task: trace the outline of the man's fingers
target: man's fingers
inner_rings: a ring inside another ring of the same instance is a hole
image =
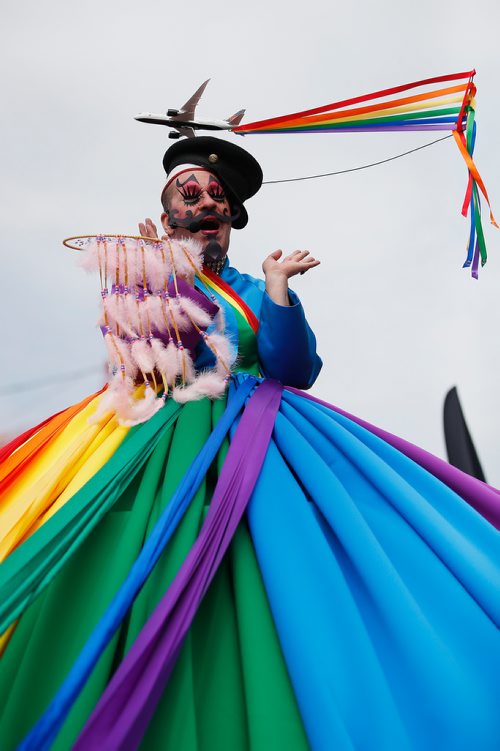
[[[144,237],[145,235],[146,237],[146,229],[144,224],[143,223],[139,223],[138,226],[139,230],[139,234]]]
[[[306,263],[301,264],[302,268],[301,267],[300,273],[301,275],[305,273],[309,270],[321,264],[319,260],[311,259],[307,259]]]
[[[157,229],[151,218],[146,218],[146,230],[147,236],[148,236],[152,238],[157,238],[158,236]]]
[[[305,266],[310,267],[312,267],[320,264],[320,261],[315,259],[308,259],[306,260],[300,264],[301,267]]]
[[[146,223],[153,231],[157,232],[157,230],[156,226],[150,217],[146,219]]]
[[[294,261],[299,261],[303,259],[307,256],[309,255],[309,251],[305,250],[296,250],[290,254],[287,258],[284,259],[285,261],[290,260],[296,262]]]

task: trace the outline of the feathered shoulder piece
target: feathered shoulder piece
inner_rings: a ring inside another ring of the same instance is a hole
[[[108,411],[115,412],[121,424],[131,426],[144,422],[155,414],[169,397],[181,403],[206,396],[217,398],[223,394],[230,376],[231,365],[235,358],[225,334],[222,316],[217,306],[193,287],[194,277],[202,268],[202,247],[194,240],[181,241],[112,235],[69,237],[65,245],[82,251],[81,264],[87,271],[99,273],[101,288],[101,311],[99,323],[107,349],[110,376],[108,389],[103,396],[98,410],[99,416]],[[215,356],[215,368],[197,374],[193,363],[194,348],[202,337]],[[217,324],[210,335],[205,332],[214,320]]]

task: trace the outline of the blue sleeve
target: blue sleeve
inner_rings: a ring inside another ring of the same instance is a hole
[[[290,306],[279,305],[272,301],[268,294],[264,292],[260,314],[260,322],[257,338],[258,353],[263,372],[266,377],[274,378],[286,385],[304,389],[310,388],[316,379],[322,366],[322,361],[316,353],[316,339],[306,320],[303,308],[296,294],[289,290]]]

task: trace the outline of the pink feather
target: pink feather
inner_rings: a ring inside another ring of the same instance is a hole
[[[179,403],[186,403],[190,401],[199,400],[205,397],[216,399],[221,397],[224,393],[227,385],[224,379],[212,372],[208,371],[197,376],[194,382],[187,386],[179,386],[173,389],[172,398]]]
[[[188,318],[190,317],[200,328],[207,328],[210,324],[212,320],[210,315],[192,300],[190,298],[181,296],[178,301],[180,309],[185,313]]]
[[[144,302],[149,320],[150,326],[154,327],[160,331],[162,331],[166,329],[165,319],[163,306],[163,302],[160,296],[156,295],[149,295]]]
[[[177,326],[180,331],[187,331],[192,329],[192,324],[186,315],[181,307],[179,298],[173,297],[166,303],[169,314],[169,320],[173,317]]]
[[[114,412],[118,417],[123,414],[126,414],[134,387],[133,379],[127,377],[123,378],[121,373],[117,373],[112,379],[108,388],[101,396],[96,410],[89,420],[91,424],[96,422],[105,414],[109,412]]]
[[[165,287],[165,284],[169,277],[170,270],[167,266],[167,263],[164,264],[159,251],[150,247],[145,249],[146,274],[148,282],[152,291],[155,292]],[[167,257],[165,254],[165,261],[167,262]]]
[[[148,341],[143,339],[138,339],[140,340],[132,342],[131,349],[131,354],[140,371],[144,373],[148,373],[153,372],[155,365],[155,359],[150,345]]]
[[[208,345],[213,344],[218,354],[216,367],[218,372],[230,370],[236,360],[237,350],[231,343],[228,337],[215,332],[208,335]]]
[[[165,378],[170,385],[174,384],[176,379],[181,373],[181,363],[179,350],[172,341],[165,347],[159,340],[155,339],[152,342],[152,348],[155,355],[157,369],[165,376]]]
[[[180,350],[181,362],[181,373],[185,373],[185,379],[187,383],[194,381],[196,375],[194,366],[192,358],[188,350],[184,348],[185,349]],[[182,370],[182,363],[184,363],[184,367]]]
[[[183,248],[187,251],[191,259],[198,271],[201,271],[203,264],[203,247],[201,243],[193,238],[189,238],[179,244],[179,251],[185,255]],[[191,264],[189,264],[189,268],[192,270]]]
[[[146,386],[144,397],[137,400],[132,399],[125,414],[119,417],[120,423],[128,428],[142,423],[150,419],[164,404],[163,399],[157,397],[155,392],[150,386]]]

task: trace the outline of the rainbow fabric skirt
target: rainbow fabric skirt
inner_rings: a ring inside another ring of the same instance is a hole
[[[500,497],[497,491],[417,448],[338,409],[274,382],[236,375],[225,400],[177,404],[171,401],[146,423],[127,430],[109,415],[94,423],[90,419],[101,397],[99,393],[27,432],[0,451],[1,525],[0,611],[3,655],[0,661],[0,748],[9,749],[201,751],[368,750],[441,749],[494,751],[499,750],[500,600]]]

